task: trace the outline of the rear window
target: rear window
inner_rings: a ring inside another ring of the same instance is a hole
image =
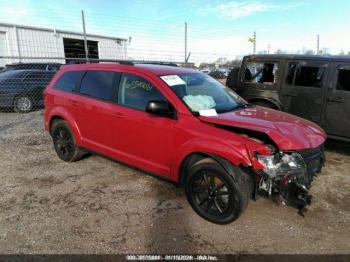
[[[84,73],[84,71],[68,71],[70,72],[65,72],[55,84],[55,88],[59,90],[70,92],[71,92],[75,89],[76,85],[80,80]]]

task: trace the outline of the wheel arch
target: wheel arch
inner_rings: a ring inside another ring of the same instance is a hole
[[[81,145],[81,133],[77,124],[72,115],[67,111],[62,108],[59,108],[52,110],[49,115],[48,120],[49,121],[45,122],[45,127],[48,132],[51,133],[52,123],[53,125],[54,121],[61,120],[65,121],[68,125],[71,130],[75,140],[78,145]]]
[[[231,173],[230,166],[251,166],[251,161],[248,155],[223,143],[221,143],[210,141],[201,141],[205,143],[206,147],[201,147],[198,145],[193,145],[199,142],[199,141],[192,141],[186,145],[182,146],[178,151],[174,158],[172,171],[171,174],[171,180],[175,181],[181,186],[185,180],[187,174],[186,170],[193,164],[205,158],[210,158],[214,160],[220,164],[228,173]]]
[[[248,102],[252,103],[260,101],[263,102],[268,103],[274,106],[274,109],[281,110],[283,111],[283,107],[280,102],[279,102],[274,99],[267,98],[263,97],[253,97],[255,98],[250,98],[249,97]]]

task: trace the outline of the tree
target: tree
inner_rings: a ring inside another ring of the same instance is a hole
[[[310,50],[305,50],[304,53],[306,55],[313,55],[316,53],[314,51],[309,49]]]

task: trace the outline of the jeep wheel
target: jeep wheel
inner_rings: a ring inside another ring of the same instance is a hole
[[[249,200],[249,183],[242,174],[238,167],[233,169],[236,173],[234,178],[229,174],[217,163],[213,161],[200,161],[193,166],[192,165],[185,187],[188,200],[194,210],[203,218],[214,223],[221,224],[227,224],[237,219],[242,213],[246,207]]]
[[[73,136],[66,122],[62,120],[57,120],[59,121],[54,122],[52,127],[51,130],[51,135],[52,137],[55,150],[60,159],[61,159],[68,162],[73,162],[78,160],[82,158],[83,154],[82,152],[76,144]]]
[[[28,96],[19,96],[15,98],[14,103],[14,111],[20,113],[25,113],[30,112],[33,108],[33,99]]]

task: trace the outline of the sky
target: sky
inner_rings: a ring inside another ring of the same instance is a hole
[[[230,59],[252,53],[252,45],[248,40],[255,30],[257,37],[257,52],[268,52],[273,53],[279,50],[292,53],[308,50],[316,50],[317,33],[320,35],[320,48],[332,54],[346,53],[350,52],[350,35],[347,31],[350,27],[350,0],[224,0],[149,0],[145,1],[133,0],[106,0],[102,1],[82,0],[39,1],[35,0],[0,0],[0,22],[21,24],[71,30],[72,31],[82,31],[81,10],[85,12],[87,32],[126,38],[132,37],[128,49],[131,56],[138,58],[162,57],[169,60],[184,60],[184,22],[188,24],[188,50],[191,54],[190,61],[208,60],[223,57]]]

